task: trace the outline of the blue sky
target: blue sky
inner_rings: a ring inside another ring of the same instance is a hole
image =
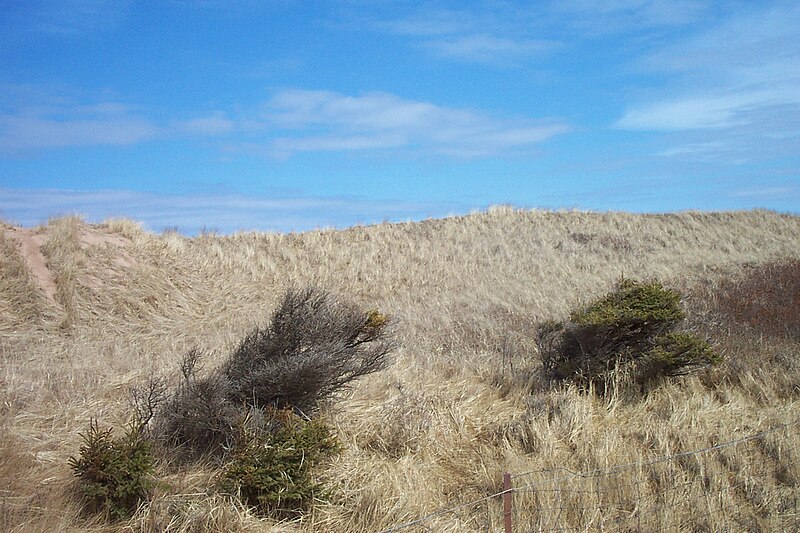
[[[450,2],[210,0],[0,0],[0,219],[31,226],[58,215],[78,212],[93,222],[112,217],[134,218],[155,231],[171,226],[191,234],[203,228],[226,232],[247,229],[289,231],[464,213],[499,203],[528,207],[650,212],[763,208],[800,213],[800,3],[795,1],[567,0],[532,2]]]

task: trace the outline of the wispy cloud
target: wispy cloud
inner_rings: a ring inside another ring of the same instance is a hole
[[[70,116],[65,116],[57,112],[47,112],[32,110],[14,114],[0,114],[0,152],[13,153],[23,153],[41,149],[94,145],[130,145],[152,138],[157,134],[158,128],[152,121],[132,113],[124,112],[79,112]]]
[[[693,0],[559,0],[552,3],[552,12],[567,17],[564,21],[568,27],[587,36],[601,36],[616,33],[639,31],[646,29],[675,27],[694,23],[702,19],[711,10],[709,1]]]
[[[423,9],[418,12],[395,18],[373,20],[368,26],[377,30],[408,38],[416,46],[429,52],[438,57],[468,62],[507,66],[522,62],[529,58],[539,56],[559,46],[556,39],[543,38],[528,23],[533,10],[509,13],[499,4],[490,8],[485,7],[459,10]]]
[[[608,36],[612,34],[638,33],[660,29],[667,30],[696,23],[708,15],[710,8],[709,2],[701,0],[555,0],[551,2],[513,2],[473,4],[459,9],[447,9],[424,7],[404,15],[383,17],[379,15],[360,26],[407,38],[411,44],[440,58],[499,66],[518,66],[540,60],[568,48],[571,42]]]
[[[327,151],[399,148],[463,157],[484,156],[527,148],[570,129],[564,122],[499,117],[480,111],[444,107],[426,102],[408,100],[389,93],[367,93],[356,97],[328,91],[288,90],[278,93],[265,103],[263,118],[274,127],[283,128],[287,133],[271,140],[269,148],[275,156],[288,156],[295,152],[312,151]]]
[[[506,64],[520,59],[537,55],[550,50],[556,46],[555,42],[542,39],[514,38],[500,36],[483,33],[475,33],[464,35],[456,35],[427,40],[422,46],[430,49],[440,57],[457,59],[490,64]]]
[[[100,222],[109,218],[130,218],[143,223],[145,227],[153,231],[177,227],[182,233],[195,234],[205,229],[228,233],[243,230],[277,231],[284,232],[309,230],[322,227],[345,227],[360,223],[378,223],[385,220],[400,221],[445,215],[469,210],[465,206],[453,203],[413,202],[370,199],[355,197],[318,197],[275,195],[271,197],[235,194],[206,194],[166,195],[120,190],[75,191],[71,190],[26,190],[0,189],[0,219],[26,226],[34,226],[46,222],[49,218],[71,214],[79,214],[91,222]]]
[[[563,121],[500,116],[478,110],[444,107],[429,102],[409,100],[392,94],[375,92],[354,96],[328,91],[292,89],[278,92],[262,104],[234,116],[219,110],[189,118],[156,118],[144,108],[111,101],[83,103],[72,97],[43,96],[39,105],[32,100],[21,106],[11,99],[6,100],[6,112],[0,111],[0,155],[27,156],[45,150],[74,147],[131,145],[149,141],[175,138],[216,137],[235,150],[261,153],[270,157],[285,158],[299,152],[349,152],[371,150],[403,150],[407,154],[434,154],[458,157],[482,157],[525,150],[536,144],[570,129]]]
[[[759,199],[778,198],[789,196],[794,196],[798,194],[798,186],[794,185],[792,186],[786,185],[788,186],[775,186],[761,187],[736,190],[729,194],[734,197]]]
[[[236,127],[236,123],[230,119],[222,112],[216,112],[206,116],[175,122],[173,126],[175,130],[193,135],[210,136],[224,135],[233,131]]]
[[[664,150],[656,154],[657,155],[667,157],[678,155],[697,154],[702,154],[708,152],[717,152],[726,149],[729,145],[726,143],[719,141],[714,142],[710,142],[688,143]]]
[[[159,121],[148,114],[144,108],[113,101],[85,102],[68,91],[54,92],[39,88],[7,86],[0,101],[0,155],[27,156],[45,150],[75,147],[102,146],[126,146],[163,138],[194,136],[217,136],[226,134],[234,130],[237,125],[222,112],[214,112],[193,118]],[[29,90],[29,96],[26,100],[18,94],[24,89]]]
[[[756,120],[751,111],[774,105],[800,103],[800,88],[790,93],[775,90],[733,91],[727,94],[700,96],[688,96],[670,101],[655,102],[639,108],[630,109],[617,121],[616,126],[622,129],[664,131],[677,130],[729,128],[749,124]]]
[[[647,55],[639,64],[645,71],[669,75],[670,87],[659,98],[645,100],[630,107],[616,123],[619,128],[637,130],[662,130],[729,129],[753,125],[751,132],[763,132],[770,129],[764,118],[775,115],[776,109],[795,117],[793,126],[783,121],[776,125],[800,133],[800,40],[796,27],[800,27],[800,6],[782,3],[765,9],[751,8],[721,22],[718,26]]]

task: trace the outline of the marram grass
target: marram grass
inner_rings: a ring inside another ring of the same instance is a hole
[[[21,258],[19,242],[3,231],[0,261],[0,531],[377,531],[498,492],[503,473],[541,472],[532,478],[549,483],[559,471],[584,472],[627,464],[640,464],[683,451],[702,449],[795,421],[800,410],[800,350],[796,339],[758,336],[719,322],[712,304],[714,290],[755,265],[800,257],[800,218],[763,211],[658,215],[496,209],[463,217],[290,234],[242,233],[228,236],[153,234],[126,220],[91,226],[76,218],[55,219],[35,231],[56,289],[53,301],[44,296]],[[221,362],[254,326],[265,323],[288,287],[318,286],[353,300],[365,310],[378,309],[395,320],[400,347],[390,368],[361,380],[325,412],[344,449],[316,474],[333,492],[301,518],[281,522],[262,518],[212,489],[219,474],[214,464],[158,465],[159,482],[149,504],[114,527],[81,513],[68,458],[76,454],[90,418],[118,430],[127,422],[129,389],[154,375],[177,381],[179,360],[191,347],[207,352],[208,371]],[[554,492],[520,493],[514,519],[520,530],[575,527],[641,530],[668,525],[679,530],[770,530],[797,499],[800,452],[798,432],[786,431],[697,458],[626,470],[590,486],[566,479],[558,500]],[[542,381],[533,335],[540,321],[566,319],[572,311],[608,292],[620,277],[660,281],[686,296],[687,319],[695,329],[728,335],[712,340],[725,358],[722,364],[698,376],[676,378],[642,397],[591,395],[569,385],[550,387]],[[502,505],[491,500],[434,517],[405,531],[487,531],[502,527]],[[566,508],[544,516],[542,509]],[[711,505],[724,497],[731,505]]]

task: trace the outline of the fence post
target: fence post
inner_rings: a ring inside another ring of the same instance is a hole
[[[513,494],[511,490],[511,473],[503,473],[503,501],[504,523],[504,529],[505,533],[512,533],[512,498]]]

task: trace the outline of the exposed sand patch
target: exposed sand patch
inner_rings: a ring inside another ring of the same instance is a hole
[[[112,261],[114,266],[122,268],[128,268],[134,265],[134,261],[130,254],[124,249],[132,244],[130,239],[118,234],[105,231],[93,228],[85,228],[81,233],[79,240],[82,251],[94,247],[98,247],[110,245],[117,248],[117,253]]]
[[[55,278],[48,265],[47,259],[43,253],[42,248],[48,238],[47,229],[37,229],[6,226],[3,229],[4,236],[19,243],[21,256],[46,298],[52,303],[56,303],[56,296],[57,288]],[[83,227],[79,239],[81,250],[87,250],[93,247],[109,245],[117,247],[117,254],[113,260],[113,266],[121,268],[129,268],[134,264],[134,260],[124,248],[131,244],[130,240],[118,234],[112,233],[89,227]]]
[[[41,248],[47,237],[44,232],[38,232],[33,229],[28,229],[17,227],[6,227],[4,230],[4,237],[17,241],[20,246],[20,254],[34,278],[48,300],[55,303],[56,286],[54,277],[47,265],[46,259],[42,253]]]

